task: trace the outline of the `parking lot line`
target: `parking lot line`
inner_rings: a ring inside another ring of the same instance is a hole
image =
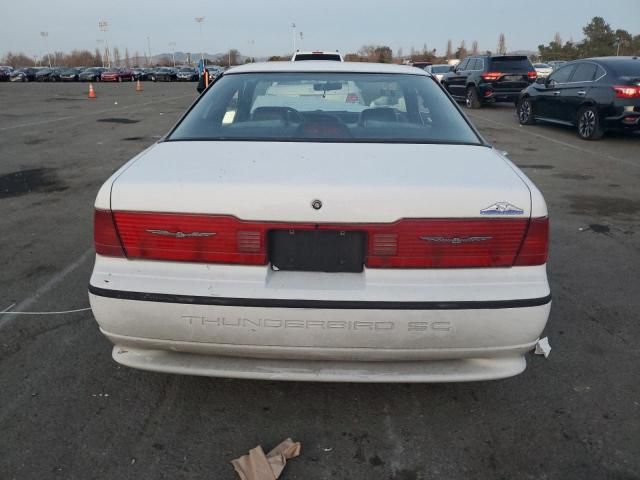
[[[23,311],[29,309],[38,300],[65,279],[65,277],[79,267],[87,260],[93,256],[94,251],[93,246],[84,252],[81,256],[54,275],[44,284],[39,288],[30,296],[15,306],[15,311]],[[0,329],[8,325],[13,319],[17,318],[17,315],[13,314],[0,316]]]
[[[544,135],[530,131],[520,126],[517,127],[487,118],[477,114],[473,114],[469,112],[464,112],[470,117],[479,119],[491,123],[532,136],[537,138],[546,140],[581,152],[590,154],[601,158],[605,158],[626,164],[640,169],[640,163],[636,163],[597,151],[584,148]]]
[[[141,107],[170,101],[184,98],[192,96],[191,94],[187,95],[183,95],[159,100],[155,100],[138,104],[127,105],[119,107],[100,110],[78,115],[59,117],[52,119],[26,123],[4,127],[0,127],[0,131],[5,131],[14,129],[30,127],[44,124],[83,118],[86,117],[110,112],[129,109],[135,107]]]

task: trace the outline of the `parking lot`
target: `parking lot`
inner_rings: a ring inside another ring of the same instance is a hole
[[[111,344],[101,335],[89,310],[60,315],[0,315],[0,477],[9,479],[168,478],[232,479],[234,474],[229,462],[260,443],[268,450],[288,436],[302,443],[302,455],[289,462],[282,479],[386,479],[403,480],[468,478],[577,479],[640,479],[640,348],[639,296],[640,228],[640,135],[610,134],[597,143],[579,140],[572,129],[539,125],[521,127],[510,104],[466,112],[483,135],[529,175],[546,196],[552,223],[549,272],[554,300],[546,333],[553,349],[549,358],[530,355],[526,372],[511,379],[484,383],[391,385],[264,382],[178,376],[144,372],[120,367],[111,358]],[[87,286],[93,260],[92,233],[93,200],[100,185],[115,169],[164,134],[197,96],[194,83],[160,84],[146,82],[143,92],[135,92],[135,84],[97,84],[97,100],[86,99],[88,84],[0,84],[0,232],[0,311],[59,311],[88,308]]]

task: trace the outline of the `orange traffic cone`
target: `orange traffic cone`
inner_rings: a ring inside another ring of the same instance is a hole
[[[90,83],[88,98],[93,99],[97,98],[95,92],[93,88],[92,83]]]
[[[141,92],[143,91],[143,87],[141,82],[140,79],[138,79],[136,85],[136,92]]]

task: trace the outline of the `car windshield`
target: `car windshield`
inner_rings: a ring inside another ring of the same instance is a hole
[[[503,57],[492,57],[490,60],[490,69],[497,71],[527,71],[531,69],[531,64],[527,57],[514,57],[505,56]]]
[[[533,65],[535,66],[533,67],[538,68],[551,68],[550,65],[549,65],[542,63],[537,63]]]
[[[431,72],[434,73],[446,73],[450,71],[450,66],[448,65],[435,65],[431,66]]]
[[[180,69],[180,72],[193,72],[194,70],[193,68],[185,67]]]
[[[640,61],[636,60],[632,60],[628,61],[622,62],[612,65],[612,66],[619,77],[640,77]]]
[[[367,142],[448,143],[481,144],[480,140],[452,102],[444,93],[433,78],[421,75],[398,74],[328,73],[281,73],[232,74],[224,76],[206,92],[170,135],[169,140],[238,140]]]

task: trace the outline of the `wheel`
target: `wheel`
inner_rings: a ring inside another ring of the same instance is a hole
[[[519,123],[522,125],[530,125],[535,124],[535,119],[533,113],[533,109],[532,104],[530,98],[526,97],[521,99],[517,107],[517,112]]]
[[[478,96],[476,88],[470,85],[467,89],[465,97],[465,104],[467,108],[478,109],[482,107],[482,105]]]
[[[580,109],[577,116],[577,129],[579,137],[585,140],[596,140],[601,138],[605,134],[600,121],[598,109],[592,106],[588,106]]]

